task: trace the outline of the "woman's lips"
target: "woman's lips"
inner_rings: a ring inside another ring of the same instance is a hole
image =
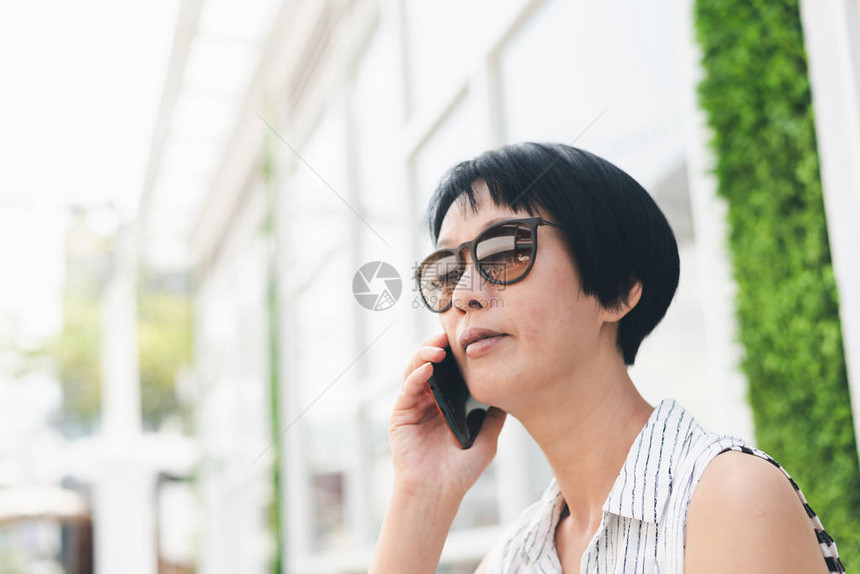
[[[500,344],[507,335],[501,334],[485,338],[482,338],[473,342],[466,346],[465,351],[466,355],[470,358],[476,358],[488,352]]]

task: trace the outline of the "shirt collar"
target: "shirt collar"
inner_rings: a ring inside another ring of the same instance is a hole
[[[554,536],[565,501],[556,479],[553,477],[538,503],[539,510],[533,513],[525,529],[526,535],[522,538],[519,549],[521,556],[526,557],[533,563],[541,559],[548,548],[548,540],[554,541]]]
[[[682,420],[689,417],[681,406],[671,398],[666,398],[658,404],[631,446],[624,464],[603,507],[603,511],[655,524],[659,523],[672,489],[672,470],[679,450],[678,446],[685,440],[686,436],[680,436]]]
[[[672,489],[672,470],[689,430],[690,415],[672,398],[666,398],[657,405],[630,448],[624,464],[603,507],[603,512],[658,524],[662,516]],[[534,513],[526,528],[526,532],[519,549],[521,555],[534,562],[540,560],[548,550],[547,537],[554,542],[554,536],[565,501],[557,481],[554,477],[539,501],[539,506],[542,510]],[[682,422],[686,419],[687,423],[682,435]],[[646,465],[650,470],[645,473]]]

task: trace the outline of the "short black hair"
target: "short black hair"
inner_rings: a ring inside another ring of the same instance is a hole
[[[427,217],[432,243],[436,244],[443,219],[455,200],[468,201],[473,212],[477,212],[476,192],[473,185],[481,179],[485,182],[495,205],[534,215],[537,206],[555,219],[565,232],[581,281],[581,292],[596,297],[604,308],[612,309],[624,302],[637,278],[642,283],[641,300],[620,320],[617,343],[627,366],[633,364],[641,342],[663,318],[676,291],[679,279],[679,254],[675,236],[665,216],[647,191],[628,174],[610,162],[584,150],[563,144],[524,142],[487,151],[474,158],[455,165],[443,176],[429,203]]]

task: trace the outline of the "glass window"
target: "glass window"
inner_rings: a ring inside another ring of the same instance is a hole
[[[358,234],[357,260],[353,274],[366,263],[382,261],[392,266],[400,277],[399,288],[395,277],[389,278],[384,272],[387,268],[377,268],[372,276],[358,278],[371,294],[383,297],[376,301],[382,310],[370,310],[353,301],[359,323],[360,347],[357,352],[369,347],[355,367],[363,376],[373,377],[374,381],[387,380],[395,387],[399,382],[399,376],[410,352],[409,344],[412,325],[409,321],[410,234],[414,232],[407,220],[409,198],[405,183],[404,154],[400,146],[403,130],[403,115],[401,109],[402,87],[393,81],[399,78],[395,37],[388,21],[383,18],[358,67],[352,88],[350,105],[356,188],[356,208],[362,215],[363,221],[356,218],[352,223]]]
[[[371,460],[369,467],[371,490],[371,507],[373,514],[372,531],[378,533],[381,527],[385,511],[390,499],[393,476],[393,470],[387,432],[389,418],[396,394],[388,392],[385,396],[370,403],[368,410],[369,449]]]
[[[714,390],[703,384],[687,384],[690,373],[699,373],[702,381],[707,380],[704,370],[708,362],[706,343],[705,321],[697,253],[693,235],[692,216],[685,162],[677,162],[653,188],[654,198],[667,217],[678,242],[680,262],[680,276],[678,289],[662,323],[643,343],[635,366],[629,369],[644,397],[653,404],[667,396],[672,396],[694,412],[707,413],[713,411],[711,394]]]
[[[205,391],[201,422],[209,444],[216,447],[223,456],[253,458],[269,443],[269,418],[259,416],[260,412],[268,413],[268,310],[266,304],[266,288],[265,245],[256,234],[258,221],[242,216],[228,238],[221,256],[210,269],[198,300],[199,334],[196,351],[202,387]]]
[[[487,42],[489,33],[497,28],[498,20],[515,2],[511,0],[496,1],[488,0],[476,0],[468,2],[458,2],[454,0],[438,0],[434,2],[419,0],[407,0],[404,4],[407,42],[408,78],[411,111],[418,111],[438,98],[454,81],[464,78],[463,74],[470,71],[466,67],[473,63],[464,59],[473,55],[478,48]]]
[[[343,547],[347,540],[345,513],[345,473],[336,471],[316,473],[312,478],[314,505],[314,533],[315,549],[320,550]]]
[[[475,117],[479,113],[478,104],[468,93],[455,104],[441,124],[428,138],[415,155],[413,163],[413,176],[417,199],[417,217],[422,223],[429,199],[445,172],[459,162],[473,157],[483,151],[481,134],[477,134]],[[422,235],[427,236],[426,229]]]
[[[549,485],[553,477],[551,469],[545,455],[538,445],[533,440],[529,440],[526,448],[528,460],[528,482],[530,489],[530,496],[531,500],[538,500]]]
[[[204,562],[231,564],[238,560],[249,573],[265,571],[266,556],[258,551],[258,546],[271,540],[265,518],[271,495],[271,467],[261,463],[248,472],[249,463],[265,451],[271,437],[268,383],[268,321],[265,243],[259,235],[261,210],[252,208],[260,206],[261,194],[253,193],[249,208],[238,214],[230,227],[218,256],[204,274],[196,305],[198,326],[195,351],[201,392],[197,415],[198,432],[205,450],[200,480],[204,492],[219,492],[218,505],[206,504],[204,520],[213,527],[203,529]],[[216,543],[221,536],[232,541],[229,547]]]
[[[310,139],[300,152],[304,161],[296,163],[282,206],[285,211],[283,221],[285,240],[282,247],[281,274],[287,296],[283,302],[290,310],[294,318],[295,332],[287,334],[295,348],[297,360],[295,383],[299,385],[299,397],[303,408],[314,400],[353,359],[352,306],[348,219],[355,216],[337,195],[348,201],[345,130],[345,119],[342,108],[336,107],[327,113]],[[317,419],[330,403],[322,399],[302,417],[308,421]],[[325,399],[338,399],[339,393],[332,393]]]
[[[498,504],[496,500],[497,492],[497,467],[496,463],[491,463],[475,484],[467,493],[461,503],[460,508],[451,526],[451,531],[493,525],[499,522]]]
[[[627,42],[631,16],[624,14],[618,2],[618,17],[610,22],[609,7],[602,3],[551,0],[544,3],[500,53],[499,65],[505,136],[508,141],[533,140],[553,140],[569,143],[608,105],[616,103],[626,84],[620,61]],[[590,136],[608,128],[609,117],[603,117],[589,132]],[[619,109],[612,109],[613,118]]]
[[[341,199],[349,201],[345,130],[345,117],[341,106],[334,106],[324,116],[311,138],[299,151],[301,159],[296,158],[289,183],[284,191],[285,197],[281,203],[285,242],[282,246],[282,277],[288,289],[301,289],[315,278],[334,252],[342,249],[347,239],[346,217],[355,217],[350,209]]]
[[[545,3],[501,51],[498,63],[506,141],[557,141],[585,148],[609,159],[630,173],[647,188],[664,174],[669,164],[677,160],[683,148],[682,117],[672,41],[673,36],[667,1],[646,4],[625,0],[609,3],[551,0]]]
[[[402,225],[402,217],[405,213],[408,197],[407,190],[402,188],[399,174],[402,170],[403,151],[398,146],[402,132],[403,118],[401,111],[401,87],[391,80],[398,78],[395,38],[390,28],[381,25],[374,35],[357,69],[351,93],[350,109],[352,113],[351,124],[353,129],[354,155],[358,201],[362,215],[388,243],[396,244],[399,238],[394,235]],[[364,254],[381,252],[388,256],[387,248],[374,233],[362,225],[360,229]]]
[[[298,420],[291,432],[299,432],[306,446],[308,479],[311,488],[311,547],[317,550],[340,548],[349,543],[351,533],[345,507],[345,477],[351,463],[348,432],[356,373],[349,368],[356,355],[353,321],[355,302],[352,292],[352,265],[350,221],[355,215],[342,200],[350,201],[347,158],[346,121],[343,106],[335,105],[326,112],[312,136],[300,150],[303,161],[298,161],[287,183],[282,204],[283,244],[280,267],[285,296],[282,301],[291,317],[292,330],[283,334],[294,358],[285,385],[296,385],[294,393],[284,393],[298,403],[287,407],[294,417],[283,425]]]
[[[348,267],[349,260],[345,253],[341,252],[329,256],[326,266],[315,275],[304,291],[291,302],[297,331],[288,335],[294,342],[296,353],[296,382],[299,386],[299,400],[303,408],[316,401],[303,416],[304,421],[318,421],[323,425],[331,422],[326,418],[335,412],[342,414],[348,412],[348,401],[355,378],[354,373],[347,369],[357,354],[354,344],[352,324],[355,302],[351,290],[351,278]]]

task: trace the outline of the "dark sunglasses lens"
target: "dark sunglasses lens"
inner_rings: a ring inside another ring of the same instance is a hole
[[[481,238],[476,246],[478,263],[484,275],[496,284],[503,284],[521,279],[528,270],[534,256],[535,244],[532,229],[524,224],[509,224],[488,230]]]
[[[452,298],[454,289],[463,273],[463,269],[458,260],[456,253],[444,251],[429,256],[421,265],[418,280],[418,285],[422,296],[425,302],[431,310],[439,312],[448,306]]]

